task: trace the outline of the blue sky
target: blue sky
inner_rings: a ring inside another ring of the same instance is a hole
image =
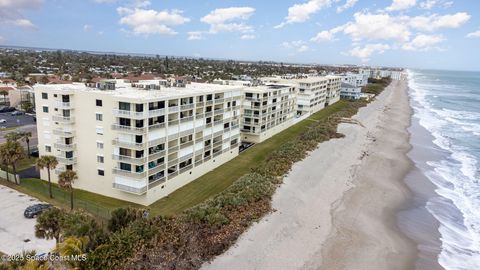
[[[266,0],[255,1],[225,0],[208,1],[192,0],[181,1],[157,0],[0,0],[0,44],[40,47],[87,50],[221,58],[251,60],[270,60],[287,62],[331,64],[359,64],[465,70],[480,70],[480,1],[474,0],[287,0],[280,1]]]

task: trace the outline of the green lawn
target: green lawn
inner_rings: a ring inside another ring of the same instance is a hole
[[[31,157],[24,159],[19,162],[17,166],[17,171],[19,172],[23,170],[27,169],[35,165],[37,158]]]
[[[70,207],[70,194],[64,190],[59,188],[56,184],[52,184],[52,192],[55,199],[50,199],[48,193],[48,182],[38,179],[26,178],[21,180],[21,185],[18,186],[5,180],[0,180],[0,184],[5,185],[46,202],[53,204],[62,208],[69,209]],[[89,192],[82,190],[74,190],[74,208],[81,208],[102,219],[109,219],[111,211],[117,208],[129,206],[136,207],[142,207],[139,205],[124,201],[123,201]]]
[[[247,173],[258,164],[266,158],[269,153],[275,150],[280,146],[293,139],[307,129],[312,123],[312,121],[304,120],[261,143],[254,146],[242,153],[237,157],[185,186],[179,189],[149,206],[150,210],[153,215],[173,215],[204,201],[209,198],[221,192],[242,176]],[[314,121],[328,118],[332,114],[346,107],[347,101],[342,100],[307,118]]]

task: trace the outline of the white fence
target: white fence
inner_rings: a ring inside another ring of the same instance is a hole
[[[15,183],[15,181],[14,174],[10,173],[8,173],[8,178],[10,182]],[[0,171],[0,178],[7,179],[7,173],[5,171],[1,170]],[[20,178],[18,174],[16,176],[17,178],[17,182],[18,180],[20,184]]]

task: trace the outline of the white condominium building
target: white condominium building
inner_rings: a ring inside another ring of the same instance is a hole
[[[307,78],[294,80],[297,84],[298,89],[297,100],[297,115],[312,114],[324,108],[326,104],[327,96],[327,91],[328,79],[325,77],[311,77]]]
[[[94,89],[81,84],[63,85],[36,85],[35,91],[37,114],[37,124],[40,155],[55,155],[60,163],[52,174],[52,181],[57,182],[59,173],[71,169],[77,172],[79,178],[74,182],[74,187],[103,195],[144,205],[149,205],[202,175],[237,156],[240,137],[239,127],[242,95],[242,87],[205,84],[189,84],[180,88],[161,86],[161,82],[149,81],[145,83],[128,84],[112,81],[98,83]],[[46,170],[41,170],[41,178],[47,180]]]
[[[246,142],[259,143],[292,125],[295,116],[296,104],[296,93],[294,85],[269,84],[261,86],[244,88],[244,101],[242,107],[241,140]]]
[[[363,97],[363,95],[361,91],[361,87],[356,86],[346,83],[342,83],[341,86],[341,98],[351,100],[355,100],[359,99]]]
[[[341,90],[342,78],[339,76],[329,75],[325,77],[328,79],[327,90],[327,94],[326,105],[331,105],[335,103],[340,100],[340,94]]]

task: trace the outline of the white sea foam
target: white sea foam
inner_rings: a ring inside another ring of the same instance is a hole
[[[436,193],[441,196],[442,200],[432,200],[427,204],[427,208],[440,223],[439,231],[441,235],[442,249],[438,262],[447,269],[480,269],[480,189],[478,163],[477,157],[470,153],[469,148],[455,143],[460,138],[468,138],[480,135],[480,113],[471,111],[440,108],[436,108],[429,98],[439,99],[444,93],[438,91],[439,85],[420,73],[409,71],[409,84],[411,97],[418,105],[414,107],[414,117],[418,119],[420,124],[430,132],[434,138],[433,143],[448,153],[440,162],[427,162],[431,170],[424,172],[428,179],[437,186]],[[448,85],[444,88],[450,91],[455,91],[455,86]]]

